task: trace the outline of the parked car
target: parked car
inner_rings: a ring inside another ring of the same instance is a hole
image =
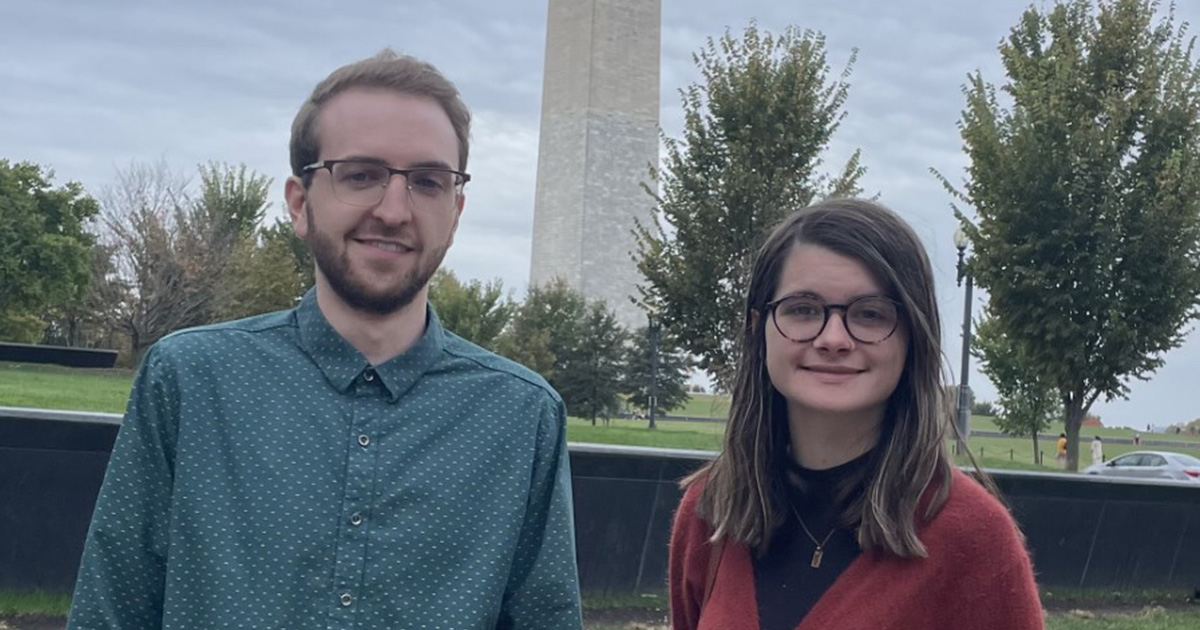
[[[1092,465],[1084,469],[1083,473],[1104,476],[1152,479],[1170,479],[1190,481],[1200,483],[1200,460],[1190,455],[1172,452],[1150,451],[1135,451],[1118,456],[1103,464]]]

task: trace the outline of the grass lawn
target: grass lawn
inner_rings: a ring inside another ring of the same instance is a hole
[[[29,592],[0,590],[0,617],[18,615],[38,615],[65,616],[69,611],[71,600],[70,595],[37,591]]]
[[[25,407],[123,413],[134,374],[127,370],[94,370],[0,362],[0,406]],[[659,421],[655,431],[648,430],[647,421],[613,420],[606,426],[571,417],[568,424],[569,441],[704,450],[719,450],[724,422]],[[1034,465],[1032,441],[1027,438],[974,436],[970,440],[971,451],[984,467],[1036,470],[1058,470],[1053,457],[1054,443],[1043,439],[1039,444],[1048,466]],[[728,396],[694,393],[686,406],[670,411],[672,416],[724,418],[728,411]],[[1133,445],[1113,442],[1112,438],[1133,438],[1133,429],[1084,429],[1080,447],[1081,463],[1085,466],[1090,463],[1089,445],[1092,435],[1099,434],[1106,438],[1105,453],[1108,459],[1136,449]],[[1137,448],[1173,450],[1200,455],[1200,438],[1188,435],[1142,433],[1144,439],[1177,443],[1179,448],[1142,446]],[[991,417],[972,417],[972,430],[992,432],[997,430]],[[1057,433],[1062,427],[1052,427],[1046,433]],[[959,464],[965,464],[967,459],[960,457]]]
[[[682,407],[667,411],[667,415],[700,418],[726,418],[729,410],[729,397],[724,395],[692,393],[687,403]]]
[[[1049,610],[1046,622],[1046,630],[1194,630],[1200,627],[1200,606],[1180,606],[1178,594],[1078,592],[1067,595],[1043,593],[1043,601]],[[665,592],[616,597],[584,596],[585,630],[668,630],[665,621],[667,609]],[[70,595],[39,592],[16,592],[0,590],[0,628],[21,628],[20,618],[24,615],[35,615],[41,617],[64,618],[69,611]],[[1156,601],[1173,601],[1169,608],[1157,606]]]
[[[1046,592],[1042,594],[1043,605],[1047,608],[1046,630],[1195,630],[1200,627],[1200,605],[1182,604],[1183,593],[1147,592],[1124,593],[1103,591],[1074,591],[1066,595]],[[664,592],[621,597],[584,596],[584,630],[668,630],[666,598]],[[1158,602],[1167,602],[1167,607],[1158,606]]]
[[[594,427],[589,420],[572,417],[568,419],[567,435],[570,442],[580,442],[656,447],[719,451],[725,423],[715,422],[656,421],[656,430],[650,430],[646,420],[635,420],[613,419],[607,427],[599,419]]]
[[[133,371],[112,369],[83,369],[54,366],[0,362],[0,406],[27,407],[66,410],[123,413],[132,385]]]

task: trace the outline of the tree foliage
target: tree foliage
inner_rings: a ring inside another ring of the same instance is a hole
[[[549,283],[531,288],[523,302],[516,308],[509,325],[497,340],[497,352],[527,366],[541,374],[562,396],[570,414],[592,418],[607,417],[615,413],[619,400],[621,359],[626,334],[616,321],[615,315],[600,302],[589,305],[581,294],[570,288],[561,278]]]
[[[571,289],[562,279],[556,279],[550,283],[530,288],[524,300],[516,309],[509,325],[497,341],[497,352],[514,360],[537,372],[553,385],[559,373],[562,357],[573,345],[579,333],[580,324],[586,312],[586,302],[581,294]]]
[[[254,235],[259,226],[247,222],[261,220],[270,179],[241,168],[215,164],[200,168],[200,193],[194,196],[188,178],[161,162],[133,164],[117,173],[116,181],[102,193],[102,238],[113,255],[113,271],[121,286],[120,297],[110,315],[110,325],[128,335],[133,362],[137,361],[146,348],[168,333],[187,327],[213,323],[224,316],[249,314],[286,306],[295,295],[280,299],[280,293],[290,293],[296,284],[288,277],[296,275],[284,263],[289,257],[289,242],[259,253]]]
[[[618,323],[614,312],[608,309],[603,301],[597,300],[588,306],[582,319],[576,323],[576,335],[569,346],[556,349],[557,362],[555,380],[551,383],[562,396],[570,413],[590,420],[594,426],[598,418],[609,419],[618,412],[620,404],[622,361],[627,334]]]
[[[683,406],[689,399],[688,384],[691,362],[685,353],[680,349],[677,339],[665,329],[660,329],[657,352],[658,357],[655,389],[658,400],[657,409],[659,414]],[[652,362],[654,351],[650,342],[649,327],[642,327],[633,332],[624,352],[621,390],[629,404],[638,409],[649,410]]]
[[[959,124],[970,163],[961,193],[942,178],[950,191],[974,208],[979,218],[973,223],[955,209],[975,248],[970,271],[988,292],[995,333],[1013,347],[1037,380],[1055,388],[1064,412],[1069,445],[1068,468],[1077,469],[1079,425],[1095,399],[1125,397],[1129,378],[1145,379],[1163,364],[1163,354],[1181,344],[1187,323],[1197,316],[1200,276],[1200,74],[1183,27],[1175,28],[1173,12],[1156,19],[1157,2],[1145,0],[1074,0],[1043,11],[1028,9],[999,49],[1008,79],[1000,88],[1007,102],[1002,105],[996,89],[976,71],[965,88],[967,104]]]
[[[856,194],[862,170],[857,151],[834,179],[820,173],[822,157],[842,119],[854,54],[841,74],[831,79],[822,34],[789,28],[777,37],[750,24],[739,40],[728,32],[717,41],[710,39],[694,59],[704,79],[681,92],[684,120],[682,139],[663,137],[665,153],[661,170],[652,171],[657,209],[655,224],[635,227],[637,265],[647,284],[638,288],[643,302],[655,306],[665,326],[677,332],[685,347],[718,383],[728,386],[732,374],[753,255],[766,231],[790,212],[810,204],[819,196]]]
[[[449,269],[438,269],[430,281],[429,298],[436,309],[444,327],[467,340],[488,349],[494,349],[499,336],[511,318],[516,307],[511,298],[504,293],[502,280],[498,279],[485,283],[478,280],[472,280],[464,284]]]
[[[200,183],[200,193],[197,206],[222,220],[222,227],[238,237],[249,237],[255,234],[262,222],[268,205],[267,200],[272,179],[250,170],[243,164],[236,166],[214,162],[199,166]]]
[[[997,388],[999,413],[994,414],[994,422],[1001,431],[1015,437],[1028,437],[1032,440],[1034,457],[1039,453],[1038,435],[1060,416],[1061,408],[1056,388],[1030,362],[1030,358],[1023,348],[1004,335],[993,317],[986,317],[979,324],[971,352],[981,361],[981,369]]]
[[[57,188],[53,186],[54,172],[28,162],[12,164],[6,160],[0,160],[0,339],[30,343],[39,341],[46,326],[46,314],[82,297],[89,287],[93,239],[84,226],[99,211],[96,201],[85,193],[80,183],[70,182]]]
[[[267,228],[258,230],[258,236],[238,237],[227,272],[226,289],[222,292],[221,307],[217,314],[218,320],[231,320],[290,308],[313,285],[311,268],[306,273],[299,267],[291,246],[291,225],[284,225],[282,229]]]

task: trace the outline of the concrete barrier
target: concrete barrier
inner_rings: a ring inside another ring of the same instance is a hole
[[[27,344],[0,342],[0,361],[7,361],[21,363],[52,364],[81,368],[113,368],[119,355],[117,350],[84,348],[33,344]]]
[[[1071,474],[991,470],[1026,535],[1041,585],[1055,587],[1123,589],[1140,588],[1193,588],[1200,585],[1200,484],[1160,481],[1125,481]],[[0,589],[71,589],[90,517],[120,420],[117,415],[0,408]],[[671,519],[681,496],[677,481],[713,456],[709,452],[586,444],[570,444],[580,582],[586,593],[623,594],[664,590]]]

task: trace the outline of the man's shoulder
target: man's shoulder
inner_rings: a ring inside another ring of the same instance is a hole
[[[170,333],[153,345],[156,356],[176,356],[182,354],[207,353],[215,352],[223,354],[238,351],[252,346],[251,340],[257,338],[267,340],[265,334],[294,326],[293,310],[284,310],[213,324],[186,328]]]
[[[482,371],[516,388],[537,390],[550,397],[554,403],[562,403],[561,397],[541,375],[519,363],[490,351],[447,330],[445,334],[445,342],[444,349],[446,353],[473,369]]]

